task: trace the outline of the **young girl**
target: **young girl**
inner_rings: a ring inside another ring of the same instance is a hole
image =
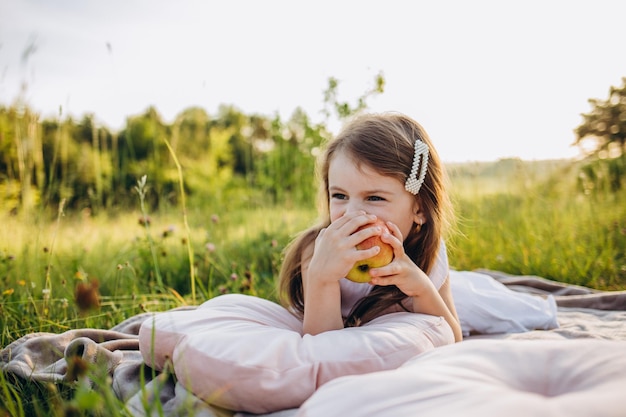
[[[302,317],[304,333],[312,334],[359,325],[389,312],[407,311],[444,317],[452,329],[457,342],[463,339],[450,288],[446,249],[442,236],[451,212],[451,205],[444,186],[444,168],[426,132],[417,122],[401,114],[390,113],[359,116],[346,126],[340,134],[328,144],[321,166],[323,192],[321,224],[305,231],[287,247],[280,275],[280,289],[283,304]],[[381,249],[377,246],[362,250],[355,248],[361,241],[380,234],[382,241],[391,245],[394,253],[394,260],[386,266],[370,269],[371,283],[356,283],[344,278],[355,262],[375,256]],[[377,218],[385,221],[390,233],[373,224]],[[363,225],[369,226],[357,231]]]
[[[339,377],[394,369],[421,352],[461,340],[461,330],[451,294],[446,251],[442,236],[449,219],[450,203],[445,192],[443,167],[425,132],[416,122],[400,114],[358,116],[327,147],[321,168],[323,191],[323,218],[321,224],[304,232],[287,247],[280,275],[282,306],[265,299],[239,294],[227,294],[210,299],[196,309],[161,313],[143,322],[139,334],[139,345],[144,361],[158,371],[171,364],[180,384],[199,398],[223,408],[260,414],[299,407],[323,384]],[[393,258],[389,264],[368,270],[372,280],[368,283],[356,283],[345,278],[356,262],[379,254],[380,247],[358,250],[359,242],[378,235],[384,245],[392,246]],[[435,317],[412,316],[410,312],[427,314]],[[393,311],[403,313],[379,317]],[[364,327],[329,332],[362,325]]]

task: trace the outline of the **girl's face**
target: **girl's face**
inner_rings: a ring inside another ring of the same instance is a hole
[[[329,197],[330,205],[329,209],[331,223],[346,213],[362,210],[369,214],[373,214],[383,221],[390,221],[397,225],[405,239],[412,228],[413,223],[424,223],[425,218],[421,212],[414,196],[405,190],[403,183],[392,177],[381,175],[366,165],[358,166],[342,152],[338,152],[332,158],[329,165]]]

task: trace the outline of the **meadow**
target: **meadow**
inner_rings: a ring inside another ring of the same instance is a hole
[[[2,347],[31,332],[61,332],[82,327],[109,328],[136,314],[147,311],[161,311],[184,305],[195,305],[220,294],[233,292],[249,294],[276,300],[275,283],[284,247],[295,234],[316,220],[317,212],[313,202],[307,207],[276,205],[246,207],[239,204],[229,207],[208,196],[191,198],[185,207],[166,207],[150,212],[137,192],[136,205],[125,210],[93,213],[88,210],[66,212],[60,204],[54,217],[42,212],[26,218],[5,213],[0,221],[0,339]],[[529,274],[599,289],[626,289],[626,193],[585,192],[580,186],[578,162],[572,161],[523,162],[516,159],[489,163],[449,164],[450,189],[458,220],[448,237],[451,267],[459,270],[494,269],[514,274]],[[124,408],[104,384],[95,391],[17,381],[5,374],[0,381],[0,402],[3,415],[125,415]],[[137,190],[151,186],[148,178]]]

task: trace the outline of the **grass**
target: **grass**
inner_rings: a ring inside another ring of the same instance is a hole
[[[496,192],[488,187],[494,180],[491,176],[483,180],[479,177],[470,182],[466,176],[453,184],[452,190],[455,197],[458,217],[458,234],[452,239],[450,260],[453,267],[460,270],[470,270],[480,268],[497,269],[513,274],[536,275],[563,282],[607,290],[626,289],[626,198],[625,192],[588,194],[575,191],[575,164],[552,164],[550,169],[541,168],[541,181],[537,180],[537,174],[532,166],[524,166],[500,178]]]
[[[0,341],[3,347],[25,334],[41,331],[59,333],[69,329],[89,327],[107,329],[140,312],[165,310],[187,304],[196,304],[222,293],[239,292],[275,299],[275,282],[283,249],[293,235],[313,222],[316,216],[315,208],[256,207],[252,209],[217,207],[209,201],[195,200],[181,213],[175,207],[152,213],[139,207],[120,212],[66,213],[57,209],[57,216],[36,216],[27,219],[5,215],[0,220]],[[555,163],[548,168],[521,164],[506,175],[496,170],[487,175],[482,167],[475,167],[473,172],[451,170],[452,192],[458,216],[457,230],[449,239],[451,267],[459,270],[495,269],[514,274],[529,274],[600,289],[626,289],[626,193],[588,194],[576,192],[571,165]],[[103,415],[129,415],[104,380],[93,390],[84,387],[34,383],[3,374],[0,378],[0,415],[20,416]],[[97,304],[90,304],[75,293],[78,285],[101,294]]]
[[[242,287],[247,292],[272,297],[274,285],[273,280],[279,266],[281,250],[295,233],[308,225],[316,215],[313,210],[282,210],[278,208],[261,209],[214,212],[198,210],[190,213],[190,234],[186,232],[178,213],[155,213],[149,216],[150,229],[146,229],[142,211],[134,211],[110,217],[104,214],[95,217],[85,214],[65,214],[59,222],[38,221],[28,222],[6,217],[0,220],[5,225],[0,232],[0,308],[17,313],[0,319],[5,321],[0,338],[3,346],[30,331],[52,331],[86,324],[90,320],[95,326],[99,324],[93,316],[82,317],[74,299],[76,284],[97,280],[103,303],[98,315],[106,314],[112,318],[96,327],[107,326],[113,320],[119,320],[147,309],[153,299],[157,299],[161,309],[192,301],[190,294],[191,282],[187,244],[190,239],[194,255],[195,282],[199,290],[198,302],[224,292],[239,292]],[[163,282],[157,281],[157,270]]]
[[[458,269],[490,268],[517,274],[539,275],[549,279],[601,289],[624,289],[626,280],[626,261],[623,250],[626,243],[626,200],[620,199],[613,208],[599,207],[587,199],[553,201],[536,195],[534,199],[521,199],[517,196],[483,197],[478,205],[463,204],[461,210],[463,216],[460,228],[466,236],[458,238],[450,256],[452,264]]]

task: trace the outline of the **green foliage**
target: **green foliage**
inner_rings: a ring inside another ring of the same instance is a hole
[[[508,185],[506,191],[489,192],[487,184],[492,180],[488,177],[463,178],[464,188],[460,189],[455,186],[462,178],[452,178],[458,217],[458,234],[452,238],[450,260],[455,269],[466,270],[481,268],[501,270],[509,273],[537,275],[558,281],[604,289],[626,288],[626,192],[597,192],[590,194],[581,193],[576,188],[578,169],[575,162],[554,165],[544,181],[529,181],[519,179],[534,177],[532,165],[526,166],[523,176],[518,168],[506,174],[500,168],[492,167]],[[534,167],[541,170],[541,176],[546,176],[545,167]],[[507,182],[506,178],[518,178]]]
[[[106,128],[95,126],[92,116],[87,116],[77,124],[70,119],[38,121],[38,117],[29,113],[20,113],[15,109],[1,109],[0,114],[0,186],[3,211],[30,213],[35,209],[50,209],[65,199],[68,211],[88,210],[94,213],[107,209],[123,209],[137,205],[132,186],[145,174],[151,179],[151,191],[145,195],[145,202],[152,210],[179,205],[177,168],[164,142],[169,141],[185,172],[184,190],[191,196],[205,196],[222,203],[243,186],[264,197],[263,202],[252,199],[240,201],[243,205],[285,202],[297,205],[309,204],[316,191],[310,173],[314,171],[315,151],[328,136],[324,125],[314,125],[302,111],[297,110],[287,122],[256,115],[247,116],[231,107],[223,107],[216,118],[212,118],[201,109],[191,108],[182,112],[171,125],[164,124],[155,109],[151,108],[141,115],[128,118],[127,125],[119,134],[112,134]],[[24,131],[33,133],[27,137],[18,132]]]
[[[384,93],[385,80],[383,74],[380,73],[375,76],[374,85],[357,99],[356,105],[352,106],[346,101],[340,101],[338,97],[340,81],[333,77],[329,78],[327,88],[324,92],[324,102],[325,104],[324,113],[328,118],[334,113],[339,120],[344,120],[366,109],[367,109],[367,101],[370,97]]]
[[[626,154],[617,158],[603,159],[594,159],[590,160],[581,166],[580,172],[578,178],[578,188],[586,194],[591,195],[619,192],[618,191],[626,187]]]
[[[610,87],[608,99],[604,100],[594,99],[589,99],[592,109],[589,113],[583,114],[583,122],[575,129],[576,137],[576,143],[581,145],[585,138],[592,138],[596,142],[592,152],[604,156],[618,156],[624,153],[626,149],[626,77],[622,77],[622,87]]]
[[[123,210],[137,206],[133,187],[142,176],[147,175],[151,181],[151,191],[144,195],[144,203],[152,209],[174,207],[179,204],[179,176],[173,158],[177,157],[184,171],[184,192],[190,196],[204,196],[224,205],[234,194],[244,207],[281,203],[294,206],[310,205],[316,194],[316,186],[311,175],[315,167],[315,157],[320,147],[330,136],[325,124],[314,124],[300,108],[285,122],[278,116],[247,115],[232,106],[222,106],[214,117],[198,106],[183,110],[171,124],[164,123],[157,110],[152,106],[141,114],[128,117],[124,129],[114,133],[96,123],[94,115],[85,115],[78,123],[71,119],[39,120],[39,116],[18,103],[10,108],[0,107],[0,192],[1,209],[5,212],[21,212],[28,217],[35,210],[53,215],[54,207],[64,200],[68,211],[87,210],[95,214],[103,210]],[[375,78],[373,87],[359,97],[355,105],[338,100],[339,81],[331,77],[324,97],[327,118],[334,114],[341,120],[366,109],[369,98],[384,91],[384,77],[379,73]],[[165,143],[171,144],[172,153]]]

